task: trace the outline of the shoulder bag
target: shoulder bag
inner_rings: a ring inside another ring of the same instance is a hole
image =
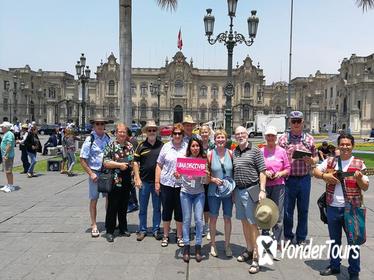
[[[366,241],[366,209],[363,204],[360,207],[354,206],[348,200],[343,176],[338,176],[341,183],[344,196],[345,200],[344,219],[345,230],[347,234],[347,240],[349,245],[363,245]],[[339,156],[338,163],[339,167],[339,171],[342,172],[342,166],[341,159]]]

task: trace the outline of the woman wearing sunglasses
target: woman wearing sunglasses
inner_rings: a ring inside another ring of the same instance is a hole
[[[196,231],[195,253],[196,261],[198,262],[202,261],[201,250],[203,227],[203,214],[205,198],[204,183],[206,180],[206,176],[201,177],[195,176],[182,175],[176,172],[175,177],[181,180],[182,183],[180,195],[181,204],[183,216],[183,235],[184,247],[183,260],[188,263],[190,259],[190,231],[192,211],[193,210],[195,219]],[[203,149],[203,144],[201,140],[193,136],[188,143],[186,154],[186,158],[206,158]]]
[[[227,257],[232,257],[232,251],[230,245],[231,227],[232,229],[231,219],[232,215],[233,201],[231,196],[225,198],[217,197],[216,194],[216,188],[223,184],[223,177],[232,177],[233,164],[232,163],[232,154],[230,150],[226,148],[227,139],[227,135],[224,130],[218,129],[215,133],[214,137],[216,148],[208,152],[207,159],[208,157],[208,164],[210,167],[210,182],[208,190],[208,198],[210,217],[210,227],[211,247],[210,254],[215,257],[219,256],[215,242],[217,218],[219,214],[220,205],[222,204],[224,220],[225,248],[225,253]]]
[[[177,180],[175,176],[177,158],[184,157],[186,153],[187,144],[183,141],[184,133],[184,129],[182,123],[178,123],[173,126],[172,133],[172,137],[171,141],[165,144],[162,148],[158,157],[155,175],[155,190],[157,194],[161,195],[162,211],[162,216],[164,231],[164,235],[161,244],[162,248],[168,246],[169,238],[170,225],[173,213],[174,213],[174,218],[176,222],[177,232],[177,244],[180,248],[184,246],[182,235],[182,213],[180,199],[181,180]]]

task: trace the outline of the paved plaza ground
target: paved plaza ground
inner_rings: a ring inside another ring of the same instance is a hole
[[[41,174],[37,178],[28,179],[25,175],[15,174],[15,181],[20,189],[11,193],[0,193],[0,279],[164,279],[246,279],[250,278],[263,279],[321,279],[318,271],[328,265],[326,258],[319,260],[282,259],[271,266],[262,267],[261,272],[252,277],[248,272],[249,264],[236,262],[236,258],[244,248],[244,240],[240,222],[233,218],[233,229],[231,241],[234,255],[232,259],[224,257],[223,244],[223,219],[219,218],[218,225],[219,234],[217,244],[220,256],[216,258],[209,256],[209,245],[207,240],[203,239],[203,248],[204,260],[199,264],[192,258],[189,264],[185,264],[181,258],[182,252],[173,241],[165,248],[160,247],[160,242],[149,236],[141,242],[136,241],[135,233],[138,223],[138,212],[130,213],[128,217],[130,231],[134,233],[129,237],[117,237],[113,244],[106,241],[104,231],[104,200],[100,198],[98,216],[99,228],[103,233],[99,238],[91,239],[87,192],[87,176],[83,174],[73,177],[50,172]],[[374,268],[372,264],[374,260],[374,186],[364,195],[367,208],[367,241],[361,250],[361,279],[374,279]],[[313,184],[310,207],[309,232],[314,244],[324,244],[328,237],[327,226],[320,222],[316,201],[323,189],[322,181],[313,179]],[[338,277],[332,276],[323,279],[348,279],[347,261],[343,260],[342,272]],[[4,174],[0,173],[0,183],[4,183]],[[151,218],[149,214],[148,219],[150,225]],[[370,179],[374,183],[374,176]]]

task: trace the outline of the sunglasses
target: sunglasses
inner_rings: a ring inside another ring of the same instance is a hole
[[[150,133],[151,132],[156,132],[158,130],[154,129],[149,129],[146,131]]]
[[[95,125],[98,126],[103,126],[106,124],[103,122],[95,122]]]
[[[184,133],[180,132],[173,132],[173,135],[182,135]]]
[[[299,124],[303,121],[300,119],[295,119],[291,120],[292,125],[293,124],[297,124],[295,123]]]

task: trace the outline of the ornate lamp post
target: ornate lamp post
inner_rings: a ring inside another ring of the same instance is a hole
[[[247,20],[248,26],[249,40],[246,40],[245,36],[233,30],[233,18],[235,17],[237,4],[238,0],[227,0],[228,6],[228,15],[230,19],[229,31],[226,31],[219,34],[215,38],[211,38],[213,34],[215,18],[212,14],[212,9],[207,9],[207,14],[204,18],[205,32],[208,38],[208,42],[213,46],[217,41],[226,45],[228,53],[228,59],[227,82],[224,91],[226,98],[225,121],[225,125],[227,133],[231,138],[232,132],[232,97],[235,93],[234,90],[234,86],[232,72],[233,50],[237,43],[244,43],[248,46],[252,45],[256,36],[259,20],[256,16],[256,10],[251,11],[251,16]]]
[[[159,127],[160,123],[160,102],[161,90],[161,86],[162,82],[160,77],[158,77],[157,81],[153,83],[150,84],[150,87],[151,93],[155,93],[157,96],[157,116],[156,123]],[[168,88],[168,84],[169,83],[165,82],[164,87],[164,92],[166,92]]]
[[[86,67],[86,59],[84,55],[84,53],[82,53],[80,59],[75,66],[78,79],[81,83],[82,87],[82,99],[81,104],[82,110],[81,123],[81,127],[82,131],[84,131],[86,122],[85,119],[86,97],[85,95],[86,85],[89,81],[90,77],[90,73],[91,71],[87,65]]]

